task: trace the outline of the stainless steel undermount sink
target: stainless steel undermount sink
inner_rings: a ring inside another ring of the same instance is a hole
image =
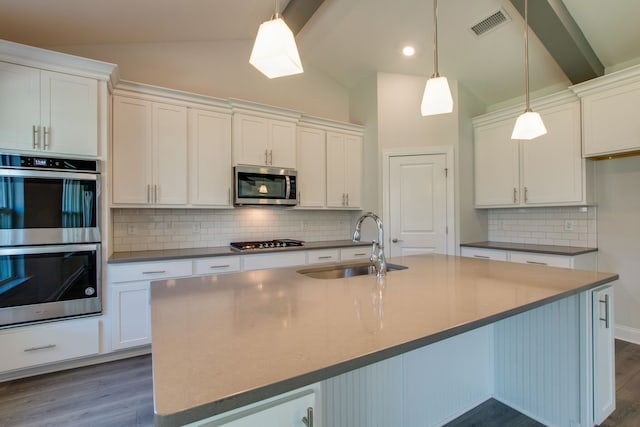
[[[312,278],[321,279],[333,279],[346,278],[355,276],[368,275],[375,276],[376,274],[373,265],[367,262],[368,263],[360,263],[340,264],[297,270],[297,273],[305,275]],[[408,267],[396,264],[389,264],[387,266],[387,272],[407,269]]]

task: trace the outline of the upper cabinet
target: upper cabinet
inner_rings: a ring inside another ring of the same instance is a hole
[[[112,157],[113,179],[113,204],[187,205],[187,112],[186,107],[121,96],[113,96],[113,138]]]
[[[475,206],[481,208],[500,207],[585,205],[591,202],[591,193],[593,168],[590,161],[584,160],[581,155],[581,126],[579,101],[568,93],[564,93],[540,100],[534,106],[534,110],[540,113],[548,130],[547,134],[530,141],[511,140],[511,133],[519,111],[511,110],[493,113],[474,118],[475,194]]]
[[[301,115],[294,111],[271,107],[240,100],[231,100],[233,111],[232,157],[234,166],[240,164],[273,166],[277,167],[296,168],[296,125]]]
[[[359,209],[362,203],[362,170],[363,140],[361,135],[356,135],[332,131],[327,133],[327,200],[327,207],[334,208]]]
[[[231,114],[199,109],[189,108],[189,136],[188,140],[189,152],[189,175],[190,203],[195,206],[202,207],[231,207],[232,179],[231,154]]]
[[[298,198],[299,202],[298,206],[302,208],[324,208],[326,204],[326,131],[322,129],[300,125],[297,130],[297,165],[298,171],[297,180]]]
[[[582,106],[583,152],[584,157],[606,157],[620,155],[632,152],[640,152],[640,122],[637,117],[640,110],[640,65],[610,74],[570,87],[581,99]]]
[[[31,153],[36,152],[86,157],[98,157],[102,155],[102,147],[106,134],[108,84],[115,69],[115,65],[60,54],[0,40],[0,149]]]

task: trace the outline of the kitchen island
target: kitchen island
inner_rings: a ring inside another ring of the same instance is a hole
[[[361,375],[368,389],[377,387],[401,396],[403,401],[393,424],[379,417],[378,425],[411,425],[417,409],[407,406],[429,406],[427,402],[418,402],[416,387],[443,395],[450,384],[463,389],[479,384],[478,393],[465,400],[451,394],[448,413],[434,415],[436,421],[421,425],[433,425],[493,396],[508,402],[549,424],[593,424],[588,411],[590,372],[595,362],[588,356],[593,343],[591,321],[591,290],[618,279],[615,274],[524,265],[440,255],[421,255],[389,259],[391,263],[406,265],[408,269],[389,272],[382,283],[371,275],[327,280],[306,277],[292,268],[288,268],[153,282],[151,289],[153,340],[154,401],[157,425],[180,425],[235,410],[313,384],[319,384],[333,396],[324,395],[318,418],[328,425],[373,425],[366,419],[367,401],[376,399],[375,393],[357,393],[348,404],[363,418],[340,422],[330,418],[346,410],[332,403],[342,388],[331,381],[345,375]],[[567,406],[563,398],[576,401],[560,412],[546,409],[539,403],[528,404],[516,389],[530,387],[521,380],[530,381],[538,395],[559,396],[558,403]],[[567,359],[558,365],[566,377],[557,386],[551,381],[539,386],[534,377],[544,377],[543,372],[529,372],[536,367],[544,370],[548,359]],[[377,385],[366,370],[389,362],[390,372],[397,368],[403,379]],[[445,375],[446,382],[411,384],[413,378],[433,377],[429,370]],[[419,363],[435,356],[425,352],[441,352],[435,363]],[[382,405],[394,405],[384,395]],[[466,376],[464,364],[474,368]],[[520,348],[509,348],[510,342],[517,342]],[[455,360],[459,371],[450,366]],[[379,408],[381,402],[369,402]]]

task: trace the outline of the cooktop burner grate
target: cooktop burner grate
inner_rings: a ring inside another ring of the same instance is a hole
[[[300,246],[304,246],[304,241],[289,239],[279,239],[275,240],[260,241],[240,242],[231,242],[230,245],[232,249],[243,251],[245,250],[266,249],[279,248]]]

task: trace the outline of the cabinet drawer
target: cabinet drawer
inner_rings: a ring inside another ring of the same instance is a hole
[[[336,262],[340,261],[340,255],[338,249],[327,249],[325,250],[316,250],[308,251],[307,256],[307,264],[316,264]]]
[[[572,268],[571,257],[559,255],[553,255],[532,253],[520,252],[511,252],[508,259],[512,262],[539,265],[543,265],[555,267]]]
[[[248,255],[244,256],[244,270],[247,271],[255,270],[276,268],[292,266],[305,265],[306,263],[306,255],[304,251],[295,251],[297,252]]]
[[[131,263],[116,265],[108,265],[108,278],[109,282],[113,283],[146,280],[158,280],[166,278],[189,276],[192,274],[192,260],[182,260],[180,261],[163,261],[139,263]]]
[[[507,252],[502,250],[488,249],[479,248],[461,247],[461,256],[481,259],[485,259],[503,261],[507,261]]]
[[[198,275],[214,274],[230,272],[236,272],[240,271],[240,256],[225,256],[223,257],[214,257],[197,259],[193,261],[193,274]]]
[[[371,250],[369,246],[357,246],[359,247],[347,248],[342,248],[340,251],[340,257],[341,261],[362,260],[369,260],[371,254]]]
[[[96,318],[61,321],[42,325],[19,327],[8,331],[0,335],[0,348],[2,348],[2,358],[0,358],[0,371],[6,371],[34,366],[66,360],[95,354],[99,353],[99,320]]]

